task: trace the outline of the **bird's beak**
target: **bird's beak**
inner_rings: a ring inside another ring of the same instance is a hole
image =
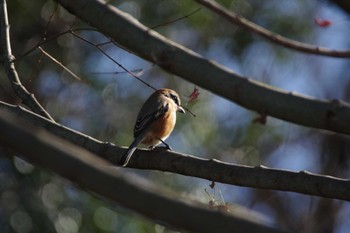
[[[185,113],[185,111],[181,106],[177,106],[177,111],[181,113]]]

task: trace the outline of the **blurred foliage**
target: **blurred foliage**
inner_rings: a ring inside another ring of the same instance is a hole
[[[90,27],[60,7],[53,1],[38,0],[34,1],[12,0],[8,2],[12,49],[17,58],[16,67],[23,83],[39,100],[58,122],[99,139],[121,145],[127,145],[131,142],[133,125],[139,108],[152,90],[127,74],[94,47],[68,33],[45,43],[42,48],[78,75],[83,81],[76,80],[37,50],[23,57],[20,56],[45,38],[48,39],[71,28]],[[282,48],[227,22],[204,8],[187,18],[165,25],[168,22],[189,14],[201,7],[193,1],[183,0],[152,0],[114,1],[109,3],[130,14],[149,27],[159,26],[155,30],[177,42],[244,75],[281,88],[320,98],[339,98],[349,102],[349,61],[298,53]],[[344,177],[349,177],[349,139],[345,137],[294,125],[268,117],[265,125],[253,124],[252,120],[260,116],[201,89],[198,100],[187,105],[198,117],[178,116],[177,127],[167,142],[177,151],[208,158],[215,158],[230,162],[255,166],[261,164],[281,169],[304,170]],[[48,171],[31,165],[5,150],[0,151],[0,232],[154,232],[159,233],[172,231],[143,218],[78,188]],[[347,203],[290,193],[259,190],[216,184],[215,191],[209,188],[210,182],[194,178],[153,171],[129,171],[145,176],[165,187],[176,190],[181,198],[194,198],[207,203],[213,198],[221,199],[220,191],[225,202],[240,204],[266,215],[270,221],[293,231],[306,232],[347,232],[349,228],[350,207]],[[298,0],[294,1],[223,0],[218,2],[260,25],[289,38],[338,49],[349,47],[349,21],[346,14],[327,2]],[[110,43],[100,47],[129,70],[142,69],[139,77],[157,88],[169,87],[178,91],[184,104],[195,86],[162,70]],[[0,100],[19,105],[21,101],[15,96],[1,69],[0,90]],[[94,43],[108,42],[107,38],[95,31],[83,30],[76,33]],[[317,27],[313,22],[316,15],[333,20],[333,26],[326,29]]]

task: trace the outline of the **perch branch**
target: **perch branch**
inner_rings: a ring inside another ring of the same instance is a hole
[[[4,133],[0,134],[0,144],[5,148],[11,149],[25,157],[34,163],[51,170],[85,188],[116,202],[121,205],[154,220],[178,229],[183,229],[195,232],[220,232],[224,233],[233,232],[243,232],[280,233],[284,232],[271,226],[268,226],[259,222],[242,218],[238,212],[226,213],[219,211],[212,210],[208,206],[194,201],[178,199],[176,194],[168,190],[164,191],[154,184],[150,182],[129,174],[125,175],[118,169],[112,167],[104,160],[99,158],[85,150],[67,142],[48,133],[28,125],[24,126],[21,121],[12,114],[4,111],[0,111],[0,127]]]
[[[270,189],[295,192],[304,194],[350,201],[350,180],[329,176],[313,174],[308,172],[297,172],[267,168],[262,166],[255,167],[225,163],[217,160],[210,160],[184,154],[166,151],[152,152],[145,150],[137,150],[134,154],[130,161],[129,166],[139,169],[151,169],[170,172],[174,173],[206,179],[212,181],[241,186],[265,189]],[[119,160],[125,149],[109,143],[104,143],[91,137],[48,120],[19,106],[10,105],[0,101],[0,110],[3,109],[17,115],[24,121],[47,130],[51,133],[64,139],[78,146],[82,147],[99,156],[115,164]]]

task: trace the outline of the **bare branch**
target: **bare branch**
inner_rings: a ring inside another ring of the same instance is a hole
[[[157,28],[172,24],[173,23],[174,23],[187,18],[193,15],[199,11],[201,10],[201,8],[197,8],[197,9],[190,13],[181,17],[177,18],[173,20],[168,21],[154,26],[150,27],[150,29],[154,29],[153,30]]]
[[[49,28],[51,22],[58,9],[59,5],[57,4],[56,4],[53,11],[49,17],[48,21],[47,21],[43,35],[40,42],[39,43],[46,40],[47,32]]]
[[[148,83],[143,80],[132,72],[127,69],[122,65],[114,59],[100,47],[100,46],[93,43],[79,35],[72,30],[71,32],[74,36],[87,43],[93,46],[98,49],[98,50],[112,61],[119,67],[125,71],[128,74],[142,83],[147,86],[153,89],[153,90],[157,90],[157,89]]]
[[[323,47],[321,47],[304,43],[289,39],[278,34],[270,31],[246,19],[242,16],[232,11],[228,10],[219,4],[212,0],[195,0],[195,1],[211,10],[217,14],[221,16],[230,22],[248,30],[261,36],[275,43],[288,48],[307,53],[326,56],[332,57],[345,58],[350,57],[350,50],[335,50]]]
[[[146,150],[137,150],[134,154],[130,161],[129,166],[134,168],[143,169],[151,169],[170,172],[190,176],[197,177],[217,182],[235,185],[265,189],[270,189],[295,192],[304,194],[350,201],[350,180],[304,172],[295,172],[284,170],[273,169],[264,167],[255,167],[225,163],[215,160],[209,160],[174,152],[164,151],[151,152]],[[125,149],[109,143],[104,143],[91,137],[58,124],[49,121],[21,107],[10,105],[0,101],[0,109],[4,109],[19,116],[22,120],[43,128],[54,134],[90,151],[112,162],[119,160]]]
[[[39,41],[38,44],[28,50],[22,54],[20,55],[16,58],[14,58],[14,62],[16,62],[20,61],[20,60],[28,55],[37,49],[38,47],[43,45],[63,35],[70,33],[71,29],[64,31],[44,40]]]
[[[280,233],[284,231],[250,220],[239,217],[239,212],[227,213],[210,209],[210,207],[194,201],[184,200],[179,200],[176,194],[169,191],[165,192],[154,184],[135,176],[129,175],[124,175],[120,170],[109,166],[107,162],[82,149],[52,135],[46,132],[35,128],[22,125],[18,118],[15,118],[14,115],[4,111],[0,111],[0,127],[4,133],[0,135],[0,143],[3,147],[11,149],[24,156],[32,162],[39,165],[52,170],[62,176],[76,183],[80,186],[112,200],[125,207],[135,211],[147,217],[178,229],[183,229],[196,232],[220,232],[224,233],[233,232],[243,232]]]
[[[2,51],[1,56],[2,63],[5,71],[14,91],[23,102],[27,106],[35,112],[53,121],[55,121],[44,108],[40,104],[37,100],[34,95],[27,91],[27,89],[22,85],[17,72],[15,68],[14,61],[14,57],[11,50],[10,35],[9,28],[10,28],[8,20],[6,0],[1,0],[0,19],[0,33],[1,47],[0,51]]]
[[[52,56],[39,46],[38,47],[43,54],[45,55],[51,60],[62,68],[66,71],[72,76],[76,79],[81,81],[82,79],[80,78],[73,72],[69,69],[56,59]]]
[[[100,30],[104,34],[109,36],[120,45],[131,50],[139,56],[147,60],[155,63],[164,69],[216,94],[232,101],[246,108],[271,116],[305,126],[329,130],[350,135],[350,105],[346,103],[337,100],[331,101],[320,100],[295,94],[278,89],[257,81],[241,76],[214,62],[206,59],[194,52],[164,37],[156,32],[151,30],[129,15],[108,4],[94,0],[78,0],[74,1],[66,0],[56,0],[63,6],[71,12]]]

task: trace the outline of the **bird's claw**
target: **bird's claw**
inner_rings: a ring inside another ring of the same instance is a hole
[[[166,150],[173,151],[173,149],[168,145],[164,145],[166,146],[156,146],[158,147],[152,146],[148,148],[152,151],[155,150]]]

